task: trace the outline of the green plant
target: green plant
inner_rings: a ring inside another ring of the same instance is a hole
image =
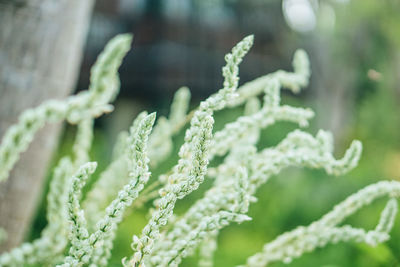
[[[361,142],[353,141],[343,158],[338,160],[333,157],[333,139],[331,133],[320,130],[315,137],[300,130],[293,131],[276,146],[258,151],[256,146],[261,130],[279,121],[289,121],[305,127],[314,114],[310,109],[299,108],[280,104],[280,90],[287,87],[295,93],[307,85],[310,74],[309,63],[306,53],[300,50],[295,53],[293,62],[294,72],[279,71],[262,77],[238,87],[238,66],[252,45],[253,37],[249,36],[240,41],[225,58],[227,63],[222,72],[224,77],[223,88],[205,100],[194,110],[188,113],[190,93],[186,86],[176,92],[169,118],[160,117],[155,124],[155,114],[140,113],[134,121],[129,131],[121,133],[114,150],[113,159],[107,168],[102,172],[85,199],[81,199],[82,189],[90,175],[95,171],[97,163],[88,161],[93,134],[93,118],[112,110],[110,103],[118,93],[119,81],[117,71],[123,57],[130,47],[131,39],[130,35],[119,35],[110,41],[92,69],[90,89],[63,101],[49,101],[22,114],[18,123],[7,131],[0,146],[0,180],[4,180],[22,152],[27,148],[37,130],[47,122],[64,120],[79,125],[72,154],[61,159],[54,170],[48,195],[47,224],[40,238],[0,255],[0,266],[20,266],[26,264],[44,264],[62,266],[107,266],[118,225],[123,219],[128,210],[154,199],[154,208],[150,213],[150,219],[139,236],[133,236],[132,244],[133,252],[122,260],[123,266],[176,266],[185,257],[200,249],[200,266],[212,266],[213,253],[217,246],[216,238],[219,230],[233,222],[242,223],[252,220],[246,214],[258,188],[272,176],[289,166],[320,168],[333,175],[340,175],[351,170],[356,166],[361,154]],[[319,220],[306,227],[300,227],[284,234],[266,245],[263,250],[248,259],[245,266],[265,266],[271,262],[282,261],[286,262],[316,248],[341,241],[354,241],[374,245],[388,240],[397,210],[396,198],[400,196],[400,182],[384,181],[367,187],[345,200]],[[347,217],[377,198],[386,195],[391,198],[382,213],[378,224],[375,229],[368,231],[347,225],[339,226]],[[148,185],[151,168],[155,168],[172,153],[172,137],[184,128],[186,123],[190,123],[179,151],[179,160],[170,170]],[[173,213],[176,202],[197,189],[206,178],[214,181],[212,187],[179,218]],[[220,110],[245,104],[244,114],[218,131],[213,132],[214,119],[213,112]],[[209,167],[209,163],[217,156],[224,156],[223,162],[215,167]],[[259,101],[258,95],[263,95],[263,103]]]

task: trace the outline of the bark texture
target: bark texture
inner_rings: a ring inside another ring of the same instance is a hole
[[[28,108],[36,106],[48,99],[65,97],[73,90],[80,64],[82,49],[84,44],[93,4],[93,0],[27,0],[0,1],[0,136],[2,137],[7,128],[16,122],[20,113]],[[22,242],[31,223],[42,189],[47,168],[52,154],[57,146],[57,141],[60,130],[60,125],[49,125],[37,133],[36,138],[14,168],[8,180],[0,184],[0,227],[5,229],[8,235],[6,242],[0,246],[0,252],[14,247]]]

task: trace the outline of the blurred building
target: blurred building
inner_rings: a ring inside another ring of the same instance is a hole
[[[183,85],[189,86],[195,99],[204,98],[222,86],[221,68],[224,64],[224,55],[240,40],[251,33],[255,35],[255,45],[242,64],[240,71],[241,82],[247,81],[280,68],[290,68],[291,57],[295,47],[290,47],[283,41],[289,30],[284,21],[280,1],[256,1],[190,0],[186,1],[174,0],[127,0],[111,1],[99,0],[96,5],[88,38],[85,56],[78,88],[82,89],[87,87],[89,78],[89,70],[97,55],[111,37],[118,33],[129,32],[134,34],[133,48],[125,60],[120,70],[122,85],[121,98],[131,98],[150,103],[159,107],[172,98],[173,92]]]

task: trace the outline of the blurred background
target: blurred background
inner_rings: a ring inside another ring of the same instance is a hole
[[[258,202],[250,207],[251,222],[228,227],[220,233],[214,266],[232,266],[243,263],[247,257],[261,250],[264,243],[299,225],[306,225],[319,218],[347,196],[368,184],[384,179],[400,179],[400,2],[396,0],[282,0],[119,0],[113,1],[97,0],[91,19],[76,91],[88,88],[90,68],[108,40],[119,33],[130,32],[134,34],[133,46],[120,69],[121,89],[114,112],[96,121],[95,145],[92,152],[101,169],[108,163],[117,133],[128,128],[133,118],[142,110],[157,111],[158,115],[167,115],[174,92],[181,86],[188,86],[191,90],[193,107],[222,86],[221,68],[224,64],[224,56],[236,43],[249,34],[255,34],[255,44],[240,66],[240,84],[279,69],[291,70],[292,55],[297,48],[304,48],[310,56],[312,73],[310,86],[296,96],[283,90],[282,101],[296,106],[311,106],[317,114],[307,131],[314,134],[320,128],[332,131],[336,141],[336,155],[340,158],[352,139],[360,139],[364,146],[363,155],[358,168],[343,177],[331,177],[322,171],[291,168],[272,178],[257,192]],[[295,260],[287,266],[400,266],[400,216],[395,225],[390,241],[375,248],[354,243],[331,245]],[[110,266],[119,266],[121,257],[129,255],[132,232],[138,233],[147,220],[148,205],[131,215],[121,226],[115,245]],[[379,214],[385,203],[382,199],[355,215],[347,223],[372,229],[377,222]],[[276,144],[296,127],[289,123],[280,123],[264,131],[259,144],[260,148]],[[36,238],[46,223],[44,198],[36,218],[31,238]],[[198,191],[179,202],[176,212],[181,213],[210,186],[207,181]],[[238,109],[216,113],[216,122],[219,127],[238,116],[243,110]],[[74,129],[67,127],[60,146],[60,156],[71,145]],[[166,170],[177,161],[172,157],[158,169],[153,171],[153,178]],[[185,260],[182,266],[196,266],[195,256]],[[176,137],[175,151],[182,141],[182,134]],[[278,263],[270,266],[285,266]]]

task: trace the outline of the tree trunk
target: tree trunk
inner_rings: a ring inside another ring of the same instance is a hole
[[[47,99],[62,98],[71,93],[75,83],[80,63],[82,50],[89,22],[93,4],[93,0],[15,0],[0,1],[0,137],[16,121],[20,113],[28,108],[36,106]],[[58,135],[60,131],[60,124],[47,126],[38,132],[33,142],[15,167],[7,181],[0,184],[0,227],[6,230],[8,237],[4,244],[0,245],[0,251],[9,250],[22,242],[31,223],[41,193],[48,164],[56,147]]]
[[[317,122],[317,128],[328,130],[332,132],[336,140],[340,143],[346,135],[345,131],[352,123],[354,119],[353,108],[354,110],[354,96],[355,92],[350,88],[354,88],[354,83],[355,77],[349,66],[350,62],[344,62],[339,60],[333,56],[336,48],[332,45],[333,41],[331,37],[323,34],[318,35],[318,39],[316,35],[312,41],[310,51],[314,52],[313,56],[312,73],[312,83],[315,90]],[[343,64],[347,64],[347,69],[340,68]],[[345,51],[340,52],[344,53]]]

